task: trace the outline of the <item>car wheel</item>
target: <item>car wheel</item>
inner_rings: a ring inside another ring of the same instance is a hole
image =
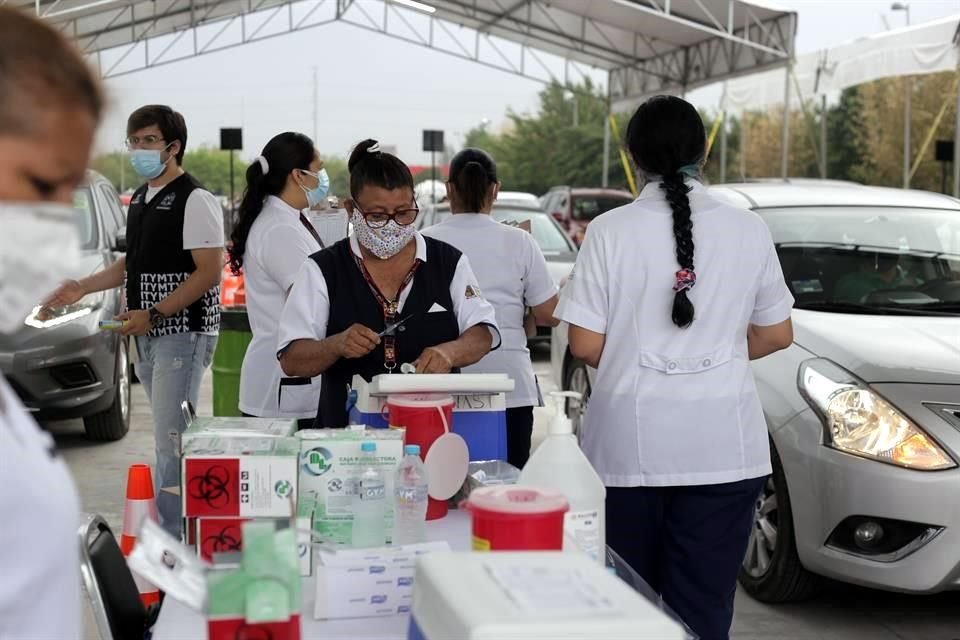
[[[111,406],[105,410],[93,415],[84,418],[85,431],[89,439],[97,441],[115,441],[124,437],[129,430],[130,422],[131,398],[131,385],[130,366],[126,340],[122,340],[117,348],[116,377],[114,388],[114,400]]]
[[[581,394],[582,400],[568,398],[565,402],[565,411],[573,425],[574,433],[579,439],[581,432],[583,418],[588,406],[591,393],[591,387],[585,363],[576,359],[572,359],[567,368],[563,388]]]
[[[754,521],[746,554],[741,567],[739,580],[744,589],[757,600],[767,603],[780,603],[800,601],[814,594],[819,578],[805,569],[800,562],[796,548],[796,534],[794,529],[792,511],[785,476],[778,453],[771,443],[771,450],[773,471],[757,500]]]

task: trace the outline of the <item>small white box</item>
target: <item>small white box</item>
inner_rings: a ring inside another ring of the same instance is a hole
[[[418,558],[426,554],[450,549],[446,542],[441,542],[390,548],[354,550],[331,552],[322,550],[317,553],[315,570],[316,578],[315,619],[362,618],[409,614],[412,602],[416,563]]]

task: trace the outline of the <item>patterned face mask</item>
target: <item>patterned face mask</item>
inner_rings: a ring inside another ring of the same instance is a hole
[[[399,225],[393,220],[389,221],[384,227],[375,229],[369,227],[360,212],[354,212],[351,219],[359,244],[381,259],[387,259],[399,253],[413,238],[416,232],[413,225]]]

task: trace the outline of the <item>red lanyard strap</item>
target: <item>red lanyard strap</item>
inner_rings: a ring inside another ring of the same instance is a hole
[[[303,225],[317,242],[322,250],[326,248],[321,238],[318,233],[314,227],[305,216],[301,211],[299,217],[300,221]]]
[[[389,300],[382,292],[376,284],[366,267],[363,260],[353,253],[355,261],[371,291],[381,308],[384,318],[385,326],[389,326],[397,320],[399,300],[404,290],[410,285],[421,262],[416,260],[407,273],[398,289],[396,300]],[[382,337],[384,349],[384,364],[387,371],[392,371],[396,366],[397,353],[395,331]]]

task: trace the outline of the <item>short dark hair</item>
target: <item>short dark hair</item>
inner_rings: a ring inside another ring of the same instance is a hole
[[[99,81],[78,50],[63,34],[46,22],[13,7],[0,7],[0,134],[15,133],[29,133],[36,120],[33,116],[38,110],[52,106],[61,108],[78,106],[85,107],[98,123],[101,117],[105,101]]]
[[[177,165],[182,165],[187,142],[187,129],[184,117],[180,113],[165,105],[148,105],[139,108],[129,116],[127,126],[127,134],[129,135],[141,129],[155,125],[159,128],[165,141],[169,144],[176,141],[180,141],[180,149],[176,156]]]
[[[394,155],[380,151],[378,141],[371,139],[366,139],[357,145],[353,150],[348,161],[348,168],[350,175],[350,184],[351,196],[355,199],[361,190],[367,186],[375,186],[390,190],[408,187],[412,190],[414,186],[413,177],[407,165]]]
[[[467,212],[476,213],[484,209],[489,191],[490,186],[498,182],[496,163],[492,157],[482,149],[474,148],[466,148],[455,155],[450,164],[449,181],[454,186],[457,204]]]

